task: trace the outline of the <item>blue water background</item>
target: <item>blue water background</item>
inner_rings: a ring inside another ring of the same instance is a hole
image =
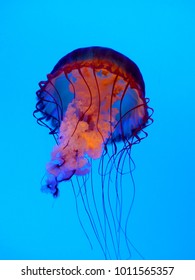
[[[149,137],[133,149],[132,155],[136,165],[134,176],[136,187],[136,196],[129,223],[131,241],[146,259],[195,259],[195,148],[194,117],[195,91],[194,87],[195,77],[195,4],[193,0],[135,1],[67,1],[57,0],[13,1],[0,2],[0,105],[1,151],[0,168],[0,259],[101,259],[103,255],[92,235],[95,244],[92,251],[78,222],[72,190],[64,184],[59,199],[53,201],[52,197],[40,192],[40,182],[45,170],[45,164],[49,160],[54,141],[47,130],[37,125],[32,115],[36,103],[35,94],[40,80],[44,80],[55,64],[62,56],[77,48],[96,45],[110,47],[128,56],[139,65],[146,83],[146,95],[151,99],[150,106],[154,108],[154,124],[147,129]]]

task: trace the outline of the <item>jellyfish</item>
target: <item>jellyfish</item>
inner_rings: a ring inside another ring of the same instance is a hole
[[[132,249],[136,250],[128,235],[128,222],[135,195],[135,186],[132,174],[134,163],[131,156],[132,146],[139,143],[148,134],[143,130],[154,121],[151,117],[153,111],[148,105],[150,99],[145,97],[145,84],[141,73],[137,65],[127,57],[113,49],[102,47],[87,47],[75,50],[64,56],[47,76],[47,80],[39,82],[39,89],[36,93],[37,97],[36,109],[33,113],[39,124],[49,129],[49,134],[53,135],[56,143],[51,153],[51,160],[46,166],[45,180],[42,186],[42,191],[50,193],[55,197],[59,197],[59,190],[65,183],[69,183],[74,193],[78,218],[85,234],[91,246],[93,246],[84,223],[89,224],[102,252],[105,259],[131,259]]]

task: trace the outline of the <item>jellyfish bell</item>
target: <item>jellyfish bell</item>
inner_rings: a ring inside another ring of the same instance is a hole
[[[106,201],[103,202],[104,216],[106,211],[111,212],[113,222],[111,227],[110,223],[106,217],[111,239],[114,239],[111,232],[114,228],[116,232],[115,241],[113,241],[115,247],[119,247],[120,240],[116,228],[116,224],[119,228],[128,244],[128,241],[124,227],[122,229],[121,220],[122,194],[118,194],[118,188],[122,188],[118,178],[123,174],[124,161],[126,157],[130,155],[131,148],[133,144],[138,143],[148,134],[142,130],[152,122],[150,110],[148,106],[149,99],[145,97],[145,85],[141,72],[135,63],[125,56],[109,48],[97,47],[90,47],[75,50],[60,59],[45,81],[39,83],[40,88],[37,92],[37,102],[34,114],[39,124],[47,127],[57,142],[51,154],[51,160],[46,167],[47,170],[46,181],[42,189],[51,193],[55,198],[59,193],[58,184],[63,181],[71,181],[75,178],[85,178],[91,174],[93,161],[99,160],[99,175],[103,178],[101,181],[101,195],[103,200],[106,192],[110,191],[111,183],[109,182],[110,176],[106,183],[105,179],[106,175],[112,173],[115,169],[115,180],[113,189],[116,193],[113,199],[116,200],[117,208],[117,213],[113,214],[114,210],[108,205],[109,210],[106,210]],[[103,239],[105,244],[106,234],[102,228],[102,221],[98,215],[94,199],[94,197],[92,202],[95,214],[93,214],[89,205],[87,214],[96,236],[106,258],[110,255],[106,244],[103,249],[102,241]],[[120,250],[115,248],[115,257],[120,258]],[[122,143],[122,148],[118,148],[118,143]],[[99,226],[95,225],[98,220]],[[142,131],[143,135],[139,136]]]
[[[38,99],[35,114],[39,123],[46,126],[50,129],[50,133],[56,136],[58,146],[53,149],[51,163],[47,166],[48,173],[53,174],[57,182],[64,180],[69,180],[71,175],[83,175],[90,172],[90,164],[88,158],[96,159],[101,157],[103,150],[107,144],[114,142],[128,140],[134,136],[145,126],[148,121],[147,102],[145,99],[145,88],[142,76],[137,66],[130,59],[111,49],[99,47],[90,47],[76,50],[62,58],[56,65],[52,71],[48,76],[48,81],[39,83],[41,88],[37,92]],[[56,161],[60,161],[61,163],[55,164]]]

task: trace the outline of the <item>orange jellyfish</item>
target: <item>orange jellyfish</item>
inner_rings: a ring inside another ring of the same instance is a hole
[[[42,187],[43,191],[49,192],[56,198],[59,194],[59,183],[64,181],[71,184],[76,201],[76,207],[80,223],[91,245],[91,241],[84,224],[88,221],[106,259],[123,259],[131,257],[131,246],[135,249],[128,236],[127,227],[129,216],[134,198],[134,182],[132,181],[133,187],[130,187],[130,181],[127,176],[132,177],[133,162],[131,158],[131,147],[139,142],[148,135],[143,129],[152,123],[152,109],[148,107],[149,99],[145,97],[145,85],[141,72],[135,63],[125,56],[111,49],[102,47],[89,47],[75,50],[63,57],[56,65],[51,73],[47,75],[47,80],[39,83],[40,88],[37,92],[37,102],[34,114],[39,124],[48,128],[56,140],[56,144],[51,154],[51,160],[47,165],[46,179]]]

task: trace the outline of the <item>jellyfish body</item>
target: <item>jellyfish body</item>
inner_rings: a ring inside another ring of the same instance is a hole
[[[75,50],[61,59],[47,77],[47,81],[39,83],[40,88],[36,93],[38,99],[34,113],[38,123],[49,128],[50,132],[55,138],[57,143],[51,154],[51,160],[46,167],[47,171],[45,184],[41,188],[45,191],[52,193],[55,198],[59,193],[59,183],[63,181],[71,181],[76,198],[80,194],[85,211],[97,239],[106,258],[123,258],[121,254],[121,242],[126,245],[126,250],[130,253],[130,243],[126,232],[128,216],[131,206],[130,201],[125,219],[123,212],[124,188],[128,188],[128,183],[122,188],[122,178],[125,173],[131,173],[131,148],[133,144],[138,143],[147,135],[142,130],[152,122],[148,104],[149,99],[145,98],[145,85],[139,69],[133,61],[121,54],[111,49],[99,47],[89,47]],[[93,180],[94,175],[100,178],[99,189],[102,210],[97,209],[95,194],[98,188],[94,189]],[[127,157],[129,162],[129,172],[123,170]],[[97,160],[98,167],[95,174],[92,167]],[[76,187],[78,192],[76,195]]]

